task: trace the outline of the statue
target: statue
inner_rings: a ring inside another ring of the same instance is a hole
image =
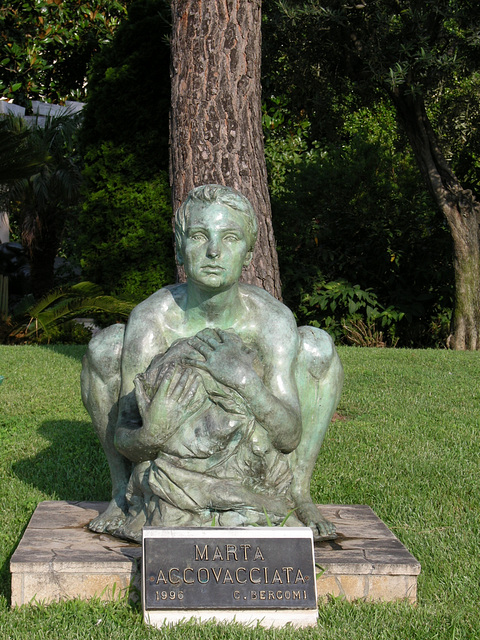
[[[310,482],[315,462],[340,394],[344,374],[330,336],[314,327],[297,327],[290,310],[262,289],[238,282],[243,268],[250,263],[257,233],[256,216],[248,200],[232,189],[215,184],[194,188],[176,214],[175,231],[178,261],[185,267],[187,282],[162,288],[132,310],[127,325],[114,325],[97,334],[89,344],[82,371],[82,397],[108,459],[112,482],[112,499],[107,509],[90,523],[89,529],[140,542],[143,526],[239,526],[269,523],[312,527],[316,541],[336,538],[334,525],[322,517],[310,496]]]

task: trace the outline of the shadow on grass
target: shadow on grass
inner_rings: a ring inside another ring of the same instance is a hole
[[[64,356],[75,360],[76,361],[81,362],[84,355],[87,349],[87,345],[69,345],[58,344],[54,345],[41,345],[41,348],[44,348]]]
[[[13,466],[13,471],[21,481],[37,488],[51,499],[62,500],[109,500],[111,485],[107,461],[90,423],[85,421],[58,420],[44,422],[39,429],[39,433],[50,441],[50,445],[32,457],[18,461]]]
[[[39,429],[39,433],[48,440],[50,444],[34,456],[20,460],[12,465],[12,471],[25,486],[24,493],[28,494],[29,488],[33,488],[33,504],[26,498],[18,498],[22,503],[18,507],[28,512],[29,516],[12,546],[12,553],[17,547],[27,526],[36,504],[39,500],[38,491],[45,495],[44,499],[84,501],[109,500],[111,485],[107,461],[90,423],[86,421],[57,420],[44,422]],[[11,553],[0,567],[0,600],[3,596],[9,603],[11,596],[11,586],[10,567]]]

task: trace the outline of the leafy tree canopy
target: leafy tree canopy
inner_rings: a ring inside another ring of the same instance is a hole
[[[280,92],[288,96],[294,107],[306,109],[312,116],[312,134],[316,137],[329,136],[332,124],[341,123],[352,107],[352,99],[369,105],[378,100],[378,90],[399,96],[405,95],[425,100],[430,107],[454,93],[457,101],[456,116],[470,109],[470,125],[472,104],[478,105],[478,75],[480,56],[480,4],[474,0],[348,0],[344,4],[334,0],[281,0],[266,3],[264,86],[265,92]],[[472,102],[472,83],[476,88]]]
[[[30,150],[36,162],[33,173],[15,181],[10,185],[8,193],[10,204],[11,219],[18,227],[23,245],[27,252],[30,263],[32,286],[35,297],[39,297],[53,287],[54,279],[54,262],[62,240],[68,216],[78,201],[81,183],[81,175],[77,153],[76,140],[80,116],[64,116],[48,117],[45,123],[32,123],[28,126],[22,119],[10,118],[5,120],[6,130],[10,129],[18,138],[17,156],[21,157],[23,151]]]
[[[447,220],[453,240],[456,301],[449,344],[454,348],[480,348],[480,238],[478,230],[480,208],[470,189],[478,184],[478,97],[474,97],[478,88],[480,39],[480,5],[472,0],[348,0],[343,3],[333,0],[287,0],[275,4],[282,6],[284,13],[272,11],[274,31],[273,59],[280,71],[276,76],[283,79],[283,89],[293,102],[300,97],[312,119],[312,131],[317,138],[328,137],[328,124],[335,130],[348,115],[342,107],[354,94],[358,104],[374,104],[382,93],[390,98],[395,108],[397,119],[412,148],[417,164],[435,204]],[[289,79],[285,76],[285,69],[290,70]]]
[[[91,57],[103,44],[110,42],[120,22],[124,17],[130,0],[33,0],[29,3],[22,0],[13,0],[0,6],[0,90],[5,97],[14,99],[16,103],[27,106],[30,99],[38,99],[59,102],[69,99],[83,100],[86,95],[86,76]]]
[[[84,112],[84,124],[82,130],[82,144],[90,150],[101,147],[104,142],[111,142],[115,145],[128,147],[144,166],[145,173],[151,174],[168,167],[168,116],[170,101],[169,55],[168,36],[170,29],[170,14],[164,0],[142,0],[133,2],[129,8],[128,17],[120,26],[111,43],[93,58],[89,78],[89,99]]]
[[[89,100],[83,112],[84,118],[81,137],[84,153],[84,203],[76,231],[76,250],[84,275],[99,284],[109,293],[113,292],[138,302],[174,279],[174,261],[172,240],[170,194],[166,170],[168,166],[168,115],[170,96],[168,36],[170,17],[165,0],[138,0],[129,6],[128,17],[120,26],[111,43],[95,56],[89,76]]]
[[[306,2],[291,0],[279,3],[288,19],[296,24],[295,33],[303,39],[303,45],[296,55],[302,57],[309,55],[308,62],[314,64],[318,78],[328,78],[343,84],[346,78],[355,81],[356,87],[370,91],[372,80],[391,91],[406,91],[414,94],[425,93],[438,87],[439,83],[452,79],[459,68],[471,71],[478,68],[480,5],[474,0],[363,0],[340,3],[336,0],[310,0]],[[295,45],[291,39],[285,43],[290,58]]]

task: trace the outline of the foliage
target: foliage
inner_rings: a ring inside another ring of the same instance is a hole
[[[115,293],[138,303],[159,288],[174,281],[174,271],[170,195],[166,174],[162,172],[151,178],[143,178],[143,165],[135,154],[126,152],[121,148],[105,143],[100,150],[87,153],[85,175],[89,191],[79,220],[81,233],[77,245],[80,252],[79,258],[84,276],[93,280],[110,293]]]
[[[397,136],[393,108],[380,100],[374,108],[358,108],[344,118],[343,128],[338,129],[335,143],[327,141],[311,143],[305,134],[300,154],[296,143],[293,151],[286,154],[271,136],[266,139],[266,154],[271,183],[272,205],[286,303],[294,309],[300,322],[314,322],[329,329],[337,340],[345,336],[344,324],[361,316],[365,322],[372,320],[368,305],[378,314],[384,313],[382,323],[388,318],[389,338],[398,337],[401,345],[442,345],[447,334],[429,331],[430,318],[452,304],[452,280],[449,237],[443,221],[423,189],[414,161],[403,139]],[[358,302],[357,291],[372,298],[362,307],[354,308]],[[332,311],[329,304],[337,295],[345,304]],[[278,150],[291,162],[284,161],[281,173],[276,167],[280,162],[276,155]],[[295,139],[278,128],[284,145]]]
[[[392,347],[397,344],[399,338],[395,334],[397,324],[401,321],[405,314],[391,306],[385,309],[379,304],[376,294],[370,289],[362,290],[359,285],[354,285],[342,280],[331,282],[325,282],[320,279],[314,282],[312,291],[303,295],[298,309],[298,313],[303,322],[322,328],[329,332],[337,343],[341,341],[359,343],[352,339],[352,328],[366,327],[366,335],[370,332],[378,333],[375,327],[379,326],[386,331]],[[370,341],[366,338],[361,346],[380,346],[372,343],[374,336],[370,336]]]
[[[285,10],[285,20],[277,18],[277,24],[282,25],[282,35],[276,37],[277,51],[272,48],[274,59],[291,72],[288,80],[282,80],[291,94],[297,89],[313,122],[325,120],[321,107],[330,101],[335,107],[328,112],[327,122],[338,128],[341,97],[354,94],[357,102],[371,108],[378,100],[379,92],[390,99],[403,132],[408,138],[417,164],[432,199],[448,222],[453,241],[455,272],[455,306],[449,343],[456,348],[477,348],[477,335],[479,319],[478,270],[473,273],[468,264],[478,264],[479,234],[475,221],[479,214],[479,208],[468,188],[478,184],[479,127],[469,128],[468,123],[478,119],[478,78],[480,7],[476,2],[453,2],[449,0],[408,0],[399,4],[396,0],[339,4],[336,0],[291,0],[279,3]],[[473,259],[462,262],[464,235]],[[445,103],[456,125],[447,125],[448,119],[440,116]],[[468,179],[467,190],[452,170],[452,166],[461,169],[461,179]],[[467,145],[455,140],[455,129],[462,132]],[[442,310],[448,303],[445,297],[437,298],[437,304]],[[465,283],[473,278],[475,282],[469,295]],[[446,135],[443,147],[438,133]],[[464,326],[473,327],[465,332]]]
[[[38,168],[44,159],[41,153],[32,143],[32,137],[28,129],[22,127],[21,120],[14,118],[4,116],[0,118],[0,185],[6,185],[21,179],[30,177]],[[3,199],[5,192],[4,188],[1,188],[0,193]]]
[[[379,0],[375,2],[339,3],[335,0],[287,0],[277,3],[282,7],[291,35],[282,52],[288,51],[288,58],[293,55],[293,47],[303,39],[304,45],[296,53],[295,67],[303,58],[303,69],[298,66],[298,71],[304,78],[318,83],[336,81],[344,86],[353,80],[356,90],[364,92],[365,98],[373,86],[381,86],[390,91],[400,87],[414,95],[427,95],[440,86],[450,84],[460,70],[466,75],[477,68],[480,43],[477,31],[480,19],[480,7],[473,1],[453,2],[449,0],[407,0],[400,5],[396,0]],[[292,30],[292,20],[297,28]]]
[[[27,106],[30,99],[42,99],[58,103],[67,99],[84,99],[86,91],[86,76],[91,57],[101,46],[110,41],[125,13],[128,0],[36,0],[32,2],[13,0],[0,7],[0,90],[5,97],[14,99],[16,103]]]
[[[8,313],[8,278],[0,274],[0,323],[6,320]]]
[[[459,179],[466,188],[480,195],[480,71],[464,76],[461,72],[455,74],[451,85],[441,84],[431,95],[429,102],[429,110],[432,119],[435,123],[446,156]]]
[[[33,292],[38,298],[54,286],[54,262],[62,240],[67,218],[77,204],[80,196],[81,177],[80,162],[76,146],[76,136],[81,115],[67,115],[47,117],[45,123],[35,122],[28,125],[22,120],[17,118],[6,118],[10,131],[18,131],[18,141],[20,149],[26,144],[35,151],[38,160],[34,173],[30,177],[16,180],[8,188],[11,217],[18,226],[22,243],[29,257]]]
[[[0,503],[2,510],[0,545],[0,627],[2,640],[53,640],[116,640],[161,638],[168,640],[302,640],[347,638],[351,640],[468,640],[479,637],[478,590],[480,532],[478,522],[480,508],[478,454],[480,435],[478,428],[478,388],[471,382],[480,378],[480,354],[432,350],[339,348],[346,375],[339,411],[346,419],[331,424],[314,473],[311,492],[315,501],[324,504],[368,504],[421,563],[422,570],[418,578],[418,604],[349,602],[334,598],[319,607],[319,624],[311,629],[296,629],[290,626],[274,630],[238,625],[182,623],[157,630],[144,624],[141,612],[122,602],[78,601],[10,608],[10,584],[9,561],[37,504],[43,500],[109,500],[109,469],[80,399],[79,378],[84,346],[20,346],[0,346],[0,374],[6,377],[0,388],[0,438],[2,449],[0,460]]]
[[[85,276],[101,285],[105,290],[139,302],[157,289],[174,281],[174,266],[170,198],[166,169],[168,165],[169,53],[165,38],[169,28],[168,12],[164,0],[143,0],[132,4],[126,21],[119,28],[112,43],[94,59],[89,80],[90,97],[86,107],[82,136],[85,159],[84,207],[79,223],[79,233],[76,240],[76,251]]]
[[[0,186],[0,221],[8,207],[8,190],[7,185],[14,185],[17,181],[30,178],[42,165],[44,158],[41,150],[34,145],[30,131],[23,128],[19,120],[2,117],[0,121]],[[5,320],[8,314],[8,273],[3,264],[0,264],[0,321]]]
[[[0,336],[3,342],[34,342],[43,343],[58,342],[64,340],[74,343],[85,343],[87,337],[91,337],[91,332],[83,330],[74,324],[74,320],[78,317],[90,316],[95,317],[100,313],[107,313],[126,320],[134,305],[104,294],[100,287],[90,282],[81,282],[68,288],[52,291],[36,303],[31,295],[26,297],[14,308],[13,317],[0,324]]]
[[[84,122],[82,130],[82,143],[86,150],[98,149],[106,142],[123,148],[124,152],[134,154],[143,165],[142,172],[144,176],[154,175],[159,169],[168,169],[168,116],[170,101],[169,50],[167,39],[170,29],[168,7],[164,0],[138,0],[129,7],[128,18],[120,26],[111,43],[93,58],[89,78],[89,99],[84,111]]]
[[[262,123],[265,141],[265,153],[268,171],[270,190],[277,198],[284,191],[287,174],[304,161],[309,148],[308,142],[311,123],[304,113],[296,114],[285,95],[278,96],[272,95],[265,99],[262,106]]]
[[[371,320],[366,322],[361,319],[353,320],[353,319],[343,325],[345,332],[347,342],[357,346],[375,348],[384,348],[389,346],[387,342],[384,338],[384,332],[378,328],[377,322]],[[393,338],[390,346],[394,347],[397,345],[399,338]]]

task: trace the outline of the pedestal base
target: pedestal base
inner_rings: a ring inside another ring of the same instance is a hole
[[[107,503],[85,502],[47,501],[39,504],[11,560],[12,586],[12,606],[38,602],[46,603],[65,599],[98,597],[104,600],[112,600],[122,596],[132,587],[140,588],[140,546],[122,541],[105,534],[94,534],[86,528],[87,523],[107,507]],[[324,570],[317,580],[319,599],[326,599],[330,595],[344,597],[348,600],[363,599],[385,601],[404,599],[415,602],[420,564],[369,507],[364,505],[319,505],[320,513],[336,524],[339,539],[315,544],[315,561]]]
[[[318,505],[322,515],[335,524],[339,536],[335,541],[325,542],[315,544],[315,561],[324,571],[317,579],[318,599],[326,599],[330,596],[341,596],[350,601],[360,599],[376,601],[407,600],[415,604],[417,595],[417,578],[421,569],[420,564],[383,522],[376,515],[371,508],[365,505]]]

